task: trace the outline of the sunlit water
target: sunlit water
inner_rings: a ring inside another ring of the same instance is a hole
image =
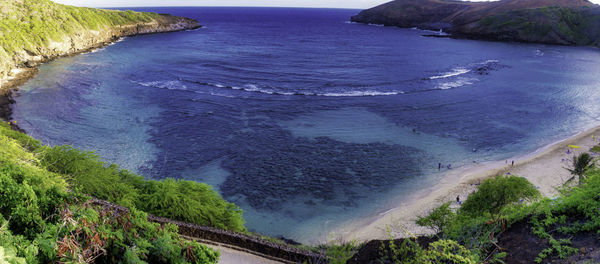
[[[449,164],[454,168],[482,161],[499,160],[528,152],[597,124],[600,111],[600,54],[596,49],[432,38],[422,37],[423,31],[362,25],[347,22],[358,10],[234,8],[150,8],[142,9],[197,18],[206,28],[193,31],[128,38],[119,43],[93,53],[62,59],[43,65],[38,76],[23,86],[18,93],[14,117],[27,132],[49,144],[71,144],[84,149],[94,149],[105,159],[154,179],[173,177],[210,183],[227,199],[243,207],[249,230],[310,242],[321,239],[343,221],[367,216],[389,209],[391,202],[436,182],[447,169],[438,170],[438,163]]]

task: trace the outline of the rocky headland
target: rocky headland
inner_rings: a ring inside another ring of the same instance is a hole
[[[460,38],[539,43],[563,45],[600,46],[600,6],[585,0],[503,0],[491,2],[472,2],[445,0],[397,0],[363,11],[350,19],[354,22],[411,28],[416,27],[420,29],[443,31],[451,34],[451,37]]]
[[[129,11],[105,10],[75,7],[57,4],[48,0],[8,0],[0,2],[0,70],[0,119],[10,120],[11,89],[16,87],[35,75],[39,64],[64,56],[70,56],[105,46],[123,37],[146,34],[170,32],[200,28],[198,20],[164,14],[144,13]]]

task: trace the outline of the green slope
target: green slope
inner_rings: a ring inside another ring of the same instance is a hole
[[[52,148],[44,147],[37,141],[19,132],[12,131],[6,123],[0,123],[0,251],[3,255],[0,259],[12,263],[90,263],[217,263],[218,253],[195,242],[186,241],[178,236],[176,226],[169,225],[163,226],[148,222],[145,212],[133,209],[128,213],[119,213],[91,205],[88,201],[89,197],[82,192],[87,188],[76,183],[83,178],[96,178],[107,181],[107,176],[100,167],[94,171],[82,170],[68,174],[53,172],[47,168],[52,167],[55,171],[62,166],[61,160],[53,156]],[[123,194],[123,185],[118,182],[104,187],[105,191]],[[99,164],[92,157],[86,164]],[[209,192],[203,194],[218,199],[216,195]],[[82,166],[83,160],[76,163],[68,163]],[[89,154],[78,153],[87,157]]]
[[[198,22],[194,20],[166,15],[128,11],[106,10],[68,6],[55,3],[49,0],[2,0],[0,4],[0,79],[5,78],[13,68],[22,67],[25,62],[41,62],[55,57],[88,49],[121,36],[138,34],[180,30],[182,29],[198,27]]]

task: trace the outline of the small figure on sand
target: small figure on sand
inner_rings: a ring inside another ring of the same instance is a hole
[[[565,153],[570,154],[570,149],[567,149],[567,152]]]
[[[511,166],[514,166],[514,160],[512,160]]]
[[[451,164],[448,164],[447,167],[447,169],[451,169]]]
[[[438,170],[442,170],[441,169],[442,164],[440,163],[438,163]]]
[[[459,194],[456,198],[457,205],[458,203],[460,206],[461,203]]]

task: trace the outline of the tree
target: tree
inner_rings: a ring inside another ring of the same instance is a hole
[[[540,195],[539,191],[526,178],[515,176],[509,175],[511,176],[497,176],[483,181],[476,192],[470,195],[460,208],[460,212],[473,216],[477,216],[486,213],[490,213],[494,221],[494,214],[498,214],[498,219],[500,218],[502,208],[508,205],[524,200],[528,200],[538,198]]]
[[[573,158],[572,168],[566,168],[573,176],[566,182],[569,182],[575,179],[575,177],[578,177],[580,186],[582,184],[582,180],[585,179],[585,174],[587,171],[595,166],[595,161],[593,157],[588,153],[584,152]]]
[[[448,202],[435,209],[431,211],[431,213],[425,217],[418,216],[417,218],[416,224],[424,227],[428,227],[434,230],[438,234],[443,231],[448,224],[454,219],[455,215],[454,211],[450,207],[451,202]]]

